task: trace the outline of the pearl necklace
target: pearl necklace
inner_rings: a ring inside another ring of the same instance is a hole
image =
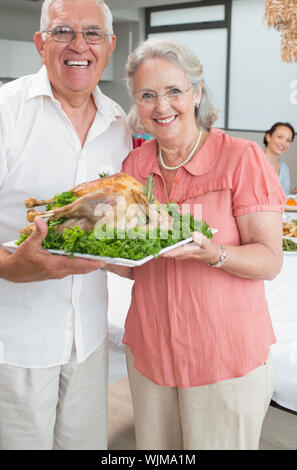
[[[201,128],[199,135],[195,144],[191,152],[185,160],[179,164],[175,166],[167,166],[164,161],[163,159],[162,152],[161,148],[159,146],[159,159],[162,167],[167,170],[176,170],[182,166],[188,163],[191,159],[195,153],[199,145],[203,132],[203,128]]]

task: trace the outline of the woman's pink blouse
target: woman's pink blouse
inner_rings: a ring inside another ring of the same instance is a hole
[[[187,387],[203,385],[242,376],[262,364],[267,359],[270,345],[276,342],[264,292],[264,281],[243,279],[195,260],[179,260],[158,258],[134,269],[135,282],[133,287],[131,304],[125,324],[124,343],[128,345],[135,359],[135,366],[138,371],[157,384],[166,386]],[[218,229],[213,239],[217,244],[240,245],[240,238],[236,222],[236,216],[258,211],[283,211],[285,196],[275,173],[261,149],[256,143],[234,138],[215,128],[211,128],[209,135],[203,146],[186,166],[178,169],[169,198],[158,163],[156,140],[149,141],[129,154],[123,164],[122,170],[144,184],[149,175],[153,173],[155,181],[154,195],[161,202],[175,201],[180,205],[188,203],[193,210],[193,204],[201,205],[200,217],[212,227]]]

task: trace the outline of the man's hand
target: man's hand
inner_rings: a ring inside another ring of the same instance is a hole
[[[54,255],[42,248],[42,243],[47,234],[47,225],[41,218],[35,218],[36,229],[25,242],[24,241],[12,255],[0,248],[0,277],[13,282],[33,282],[51,279],[60,279],[72,274],[85,274],[100,269],[105,268],[105,263],[79,258],[71,258],[66,256]]]

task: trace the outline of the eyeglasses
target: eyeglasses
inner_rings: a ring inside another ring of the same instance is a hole
[[[89,44],[100,44],[104,42],[106,37],[110,35],[99,28],[94,26],[90,26],[86,28],[81,31],[76,31],[72,28],[67,26],[57,26],[51,30],[44,32],[50,33],[53,39],[58,42],[67,43],[71,43],[75,38],[77,33],[82,33],[84,40]]]
[[[157,104],[158,97],[162,97],[170,104],[179,102],[182,98],[192,87],[191,85],[189,88],[185,90],[175,87],[171,88],[163,94],[153,91],[149,90],[144,90],[139,92],[135,94],[134,98],[137,103],[143,106],[151,106]]]

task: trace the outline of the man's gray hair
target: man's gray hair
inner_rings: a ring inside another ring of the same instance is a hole
[[[40,31],[44,33],[43,34],[42,37],[44,41],[46,36],[44,32],[48,30],[48,27],[50,23],[49,11],[50,7],[54,0],[44,0],[41,11],[40,26]],[[105,3],[104,0],[93,0],[94,2],[103,8],[103,11],[105,19],[105,24],[106,32],[109,34],[113,34],[113,17],[111,12],[109,8]],[[111,39],[109,35],[109,39],[111,42]]]
[[[150,38],[140,44],[129,56],[126,65],[126,81],[130,96],[134,99],[134,76],[143,60],[150,58],[162,58],[172,63],[184,71],[191,83],[195,91],[199,89],[200,84],[204,83],[203,74],[203,67],[199,60],[193,52],[189,48],[182,44],[171,40]],[[212,104],[207,87],[204,85],[201,92],[201,99],[198,111],[194,111],[197,124],[208,130],[217,118],[218,112]],[[129,125],[133,132],[138,132],[145,131],[139,117],[136,104],[134,104],[131,109],[128,116]]]

